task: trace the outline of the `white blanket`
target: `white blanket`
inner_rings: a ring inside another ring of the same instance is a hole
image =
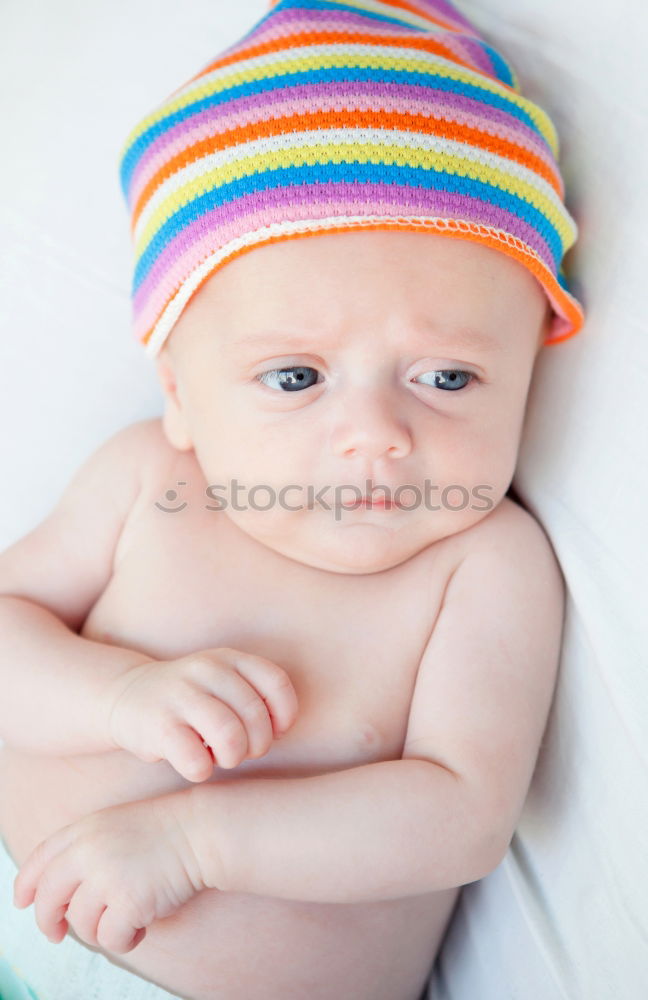
[[[528,799],[507,856],[490,876],[465,888],[434,973],[428,1000],[644,1000],[648,994],[648,791],[648,654],[646,497],[648,484],[648,312],[646,304],[647,239],[648,8],[637,0],[603,4],[600,0],[460,0],[461,9],[508,54],[520,74],[523,91],[549,111],[559,130],[568,203],[581,230],[578,242],[565,261],[588,314],[584,330],[574,339],[543,351],[536,374],[514,487],[546,529],[562,566],[568,589],[568,606],[558,687]]]

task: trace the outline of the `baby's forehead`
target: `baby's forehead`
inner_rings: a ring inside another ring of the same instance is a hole
[[[177,326],[202,330],[204,337],[217,338],[220,349],[239,354],[245,350],[280,349],[295,351],[316,346],[350,344],[374,334],[378,338],[400,338],[404,345],[423,345],[423,338],[438,335],[455,336],[455,343],[468,347],[496,346],[497,332],[514,311],[538,324],[549,306],[544,291],[528,270],[504,254],[474,242],[427,233],[367,231],[315,235],[258,247],[224,264],[209,276],[182,315]],[[186,335],[182,334],[170,337],[176,353]]]
[[[464,281],[514,277],[530,277],[526,269],[504,253],[472,240],[453,238],[430,232],[387,230],[352,230],[333,233],[313,233],[289,240],[281,240],[251,248],[217,269],[206,283],[220,288],[224,293],[231,288],[238,290],[243,286],[280,286],[287,290],[298,288],[306,278],[312,282],[310,291],[333,281],[344,284],[359,280],[397,287],[399,283],[453,276]]]
[[[265,245],[243,254],[216,270],[205,283],[201,296],[233,318],[252,321],[261,315],[271,322],[275,314],[283,323],[286,314],[328,324],[362,310],[367,314],[386,311],[433,314],[443,317],[444,311],[470,308],[473,298],[481,308],[502,295],[535,286],[537,282],[521,265],[504,254],[471,241],[452,239],[429,233],[368,231],[323,234]]]

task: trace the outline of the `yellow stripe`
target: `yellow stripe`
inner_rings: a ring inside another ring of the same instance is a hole
[[[517,179],[504,170],[499,170],[460,156],[400,146],[390,147],[368,143],[353,143],[347,154],[354,162],[383,164],[395,164],[441,170],[489,183],[520,197],[536,207],[555,226],[563,245],[563,251],[574,239],[573,229],[566,216],[555,208],[552,202],[530,183]],[[277,168],[321,164],[325,162],[344,162],[343,147],[319,145],[276,150],[263,154],[256,154],[205,172],[174,191],[158,207],[143,231],[135,247],[135,255],[138,260],[156,233],[175,212],[204,193],[250,175]]]
[[[314,58],[312,53],[302,57],[290,57],[244,70],[236,70],[206,83],[198,84],[174,100],[170,100],[142,120],[132,131],[122,148],[121,160],[129,146],[151,126],[177,111],[195,102],[238,85],[290,73],[311,72],[319,69],[360,67],[377,69],[400,70],[438,76],[476,86],[485,91],[500,96],[527,113],[547,142],[556,158],[558,154],[558,140],[554,126],[547,114],[539,106],[484,75],[459,67],[454,68],[438,62],[433,58],[425,60],[412,56],[394,56],[372,55],[366,47],[364,52],[351,53],[345,50],[347,46],[337,46],[333,52]]]
[[[397,21],[430,31],[441,33],[454,31],[451,27],[446,28],[431,21],[423,15],[419,15],[401,8],[397,8],[385,3],[375,2],[368,0],[343,0],[345,6],[372,13],[376,13]],[[340,10],[332,10],[333,17]],[[389,28],[389,22],[384,25]]]

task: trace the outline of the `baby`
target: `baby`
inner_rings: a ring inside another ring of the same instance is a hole
[[[584,313],[565,283],[561,260],[577,232],[563,202],[555,132],[543,110],[521,96],[514,72],[447,0],[280,1],[238,42],[181,88],[133,131],[124,150],[121,173],[133,218],[135,333],[156,364],[164,394],[164,415],[118,431],[86,461],[47,520],[0,556],[0,662],[5,673],[0,718],[0,832],[15,874],[14,906],[34,905],[35,924],[49,940],[74,946],[79,965],[99,955],[135,985],[128,996],[229,1000],[345,997],[354,1000],[415,1000],[420,996],[462,885],[487,875],[503,858],[523,807],[549,711],[559,658],[564,596],[560,569],[540,524],[509,496],[534,364],[540,349],[578,333]],[[127,996],[105,978],[92,983],[93,998]]]

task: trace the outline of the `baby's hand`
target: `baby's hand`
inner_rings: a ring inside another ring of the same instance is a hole
[[[145,928],[156,919],[170,915],[205,886],[182,820],[185,790],[155,799],[117,805],[90,814],[59,830],[36,846],[21,867],[14,881],[14,904],[20,909],[34,902],[36,923],[51,942],[58,943],[65,937],[69,925],[85,943],[120,954],[134,949],[146,934]]]
[[[293,685],[285,670],[270,660],[227,647],[199,651],[174,660],[148,662],[131,668],[114,681],[109,691],[108,734],[115,746],[129,751],[145,763],[166,759],[187,781],[198,782],[210,778],[215,764],[231,770],[247,758],[258,758],[267,753],[273,738],[285,732],[296,719],[297,699]]]

